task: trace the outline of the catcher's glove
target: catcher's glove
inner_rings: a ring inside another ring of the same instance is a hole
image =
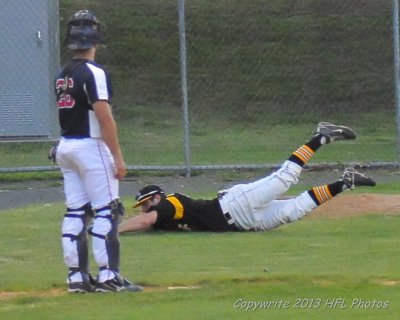
[[[58,144],[56,142],[49,150],[48,155],[48,159],[52,161],[54,165],[55,163],[56,165],[56,158],[57,148]]]

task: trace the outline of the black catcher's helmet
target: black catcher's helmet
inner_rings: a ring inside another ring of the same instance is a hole
[[[86,10],[80,10],[75,13],[71,16],[67,22],[66,46],[72,50],[85,50],[90,48],[97,44],[103,44],[103,41],[100,36],[100,22],[93,12]]]

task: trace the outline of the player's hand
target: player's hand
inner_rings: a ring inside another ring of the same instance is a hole
[[[55,163],[56,165],[56,158],[58,143],[54,143],[51,147],[48,152],[48,159],[52,161],[54,165]]]
[[[115,161],[115,176],[118,180],[122,180],[126,175],[127,170],[126,165],[123,158],[116,158]]]

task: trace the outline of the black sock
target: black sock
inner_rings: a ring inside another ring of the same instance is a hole
[[[322,146],[321,141],[321,137],[323,136],[319,134],[317,135],[316,135],[308,142],[305,144],[308,146],[315,152],[316,151]]]

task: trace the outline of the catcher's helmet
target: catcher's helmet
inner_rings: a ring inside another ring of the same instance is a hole
[[[162,196],[163,198],[166,196],[164,190],[160,187],[156,185],[147,185],[138,192],[135,197],[136,202],[134,206],[133,205],[134,208],[140,206],[146,201],[150,199],[155,195],[158,194]]]
[[[86,10],[80,10],[72,15],[67,22],[66,46],[72,50],[84,50],[89,49],[97,44],[102,44],[103,42],[100,36],[100,22],[93,12]]]

